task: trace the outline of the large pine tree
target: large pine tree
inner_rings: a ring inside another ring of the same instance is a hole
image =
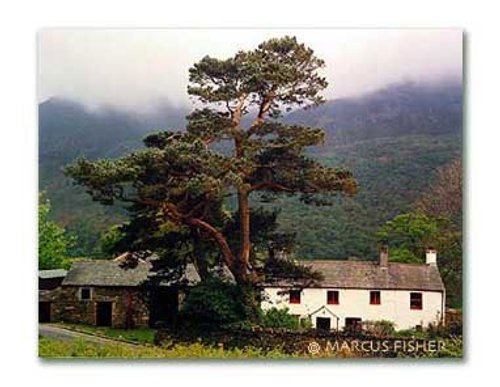
[[[315,56],[313,50],[299,43],[293,36],[267,40],[252,51],[241,51],[232,57],[222,60],[207,56],[190,68],[188,92],[196,101],[197,108],[187,118],[189,122],[185,131],[159,133],[148,136],[145,140],[146,148],[116,160],[89,161],[82,158],[66,168],[66,173],[78,183],[85,186],[94,199],[104,204],[127,203],[133,218],[128,226],[130,247],[155,249],[170,241],[157,238],[154,246],[145,244],[162,230],[168,230],[180,236],[200,235],[212,242],[239,283],[256,282],[252,253],[252,214],[249,202],[250,195],[255,192],[298,194],[304,202],[309,203],[320,197],[341,192],[351,194],[356,191],[356,183],[350,171],[340,168],[327,167],[304,155],[305,148],[323,143],[325,131],[316,128],[285,124],[279,120],[283,112],[320,104],[325,101],[320,94],[327,86],[327,80],[319,74],[325,62]],[[237,211],[232,215],[224,208],[224,198],[233,194],[237,196]],[[228,233],[227,223],[235,220],[236,215],[238,236]]]

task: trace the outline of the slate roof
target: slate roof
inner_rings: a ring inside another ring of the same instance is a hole
[[[39,270],[38,275],[40,279],[44,279],[61,278],[65,277],[67,273],[67,271],[63,269],[53,269],[49,270]]]
[[[379,263],[374,261],[354,261],[332,260],[315,260],[311,261],[300,261],[300,263],[310,267],[315,271],[320,272],[325,278],[314,286],[318,287],[341,288],[379,289],[444,291],[445,289],[438,269],[436,266],[424,264],[409,264],[389,262],[386,268],[381,267]],[[291,286],[285,280],[263,286]]]
[[[62,283],[63,286],[115,286],[132,287],[144,284],[149,277],[153,274],[150,270],[151,266],[149,262],[142,260],[138,260],[136,265],[124,265],[124,261],[119,259],[113,260],[96,260],[80,261],[73,263]],[[187,264],[185,272],[180,281],[187,281],[188,286],[194,284],[201,280],[193,264]],[[159,286],[168,286],[172,284],[171,282],[162,282]]]
[[[87,261],[80,261],[73,263],[62,283],[63,286],[69,285],[80,286],[137,286],[142,284],[147,278],[149,270],[149,264],[144,261],[140,260],[135,267],[124,267],[120,261],[110,260],[91,260]]]

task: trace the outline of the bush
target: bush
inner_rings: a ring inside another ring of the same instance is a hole
[[[395,326],[394,322],[386,320],[381,320],[377,321],[367,321],[363,322],[363,330],[366,332],[375,336],[384,337],[393,335],[395,332]]]
[[[262,313],[262,326],[268,328],[276,328],[295,329],[299,329],[299,320],[297,317],[290,314],[288,308],[280,309],[272,308],[267,310]]]
[[[299,322],[300,328],[310,330],[308,329],[312,329],[313,327],[312,321],[310,317],[306,318],[300,319],[300,324]]]
[[[210,278],[205,280],[190,290],[180,311],[180,318],[187,323],[192,323],[204,325],[212,325],[219,326],[248,320],[252,317],[249,311],[245,306],[243,301],[247,296],[246,291],[237,285],[226,282],[218,278]]]
[[[420,329],[410,328],[412,329],[397,330],[399,331],[395,332],[395,337],[409,338],[424,339],[428,338],[428,333]]]

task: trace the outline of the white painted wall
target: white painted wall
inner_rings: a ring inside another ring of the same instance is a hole
[[[381,290],[381,305],[370,305],[370,290],[364,289],[307,288],[301,291],[301,304],[290,304],[287,290],[282,288],[264,288],[261,305],[262,309],[266,310],[274,307],[279,309],[287,307],[291,314],[307,317],[313,312],[324,306],[339,317],[339,330],[344,327],[346,317],[360,318],[364,321],[389,320],[395,322],[397,329],[409,329],[419,325],[426,327],[430,323],[438,323],[442,317],[443,294],[439,292],[423,291],[423,310],[410,310],[410,290]],[[339,305],[327,304],[327,290],[339,290]],[[331,317],[326,313],[320,312],[320,314],[311,317],[314,328],[316,325],[316,317]],[[331,323],[332,329],[336,328],[336,319],[332,316]]]

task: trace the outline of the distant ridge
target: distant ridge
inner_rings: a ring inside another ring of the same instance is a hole
[[[462,87],[460,83],[451,81],[434,84],[419,84],[411,82],[391,85],[378,91],[356,98],[345,98],[327,102],[323,105],[313,109],[296,111],[287,116],[287,121],[296,122],[323,127],[328,131],[327,144],[344,144],[357,140],[415,134],[435,134],[460,133],[462,126]]]

